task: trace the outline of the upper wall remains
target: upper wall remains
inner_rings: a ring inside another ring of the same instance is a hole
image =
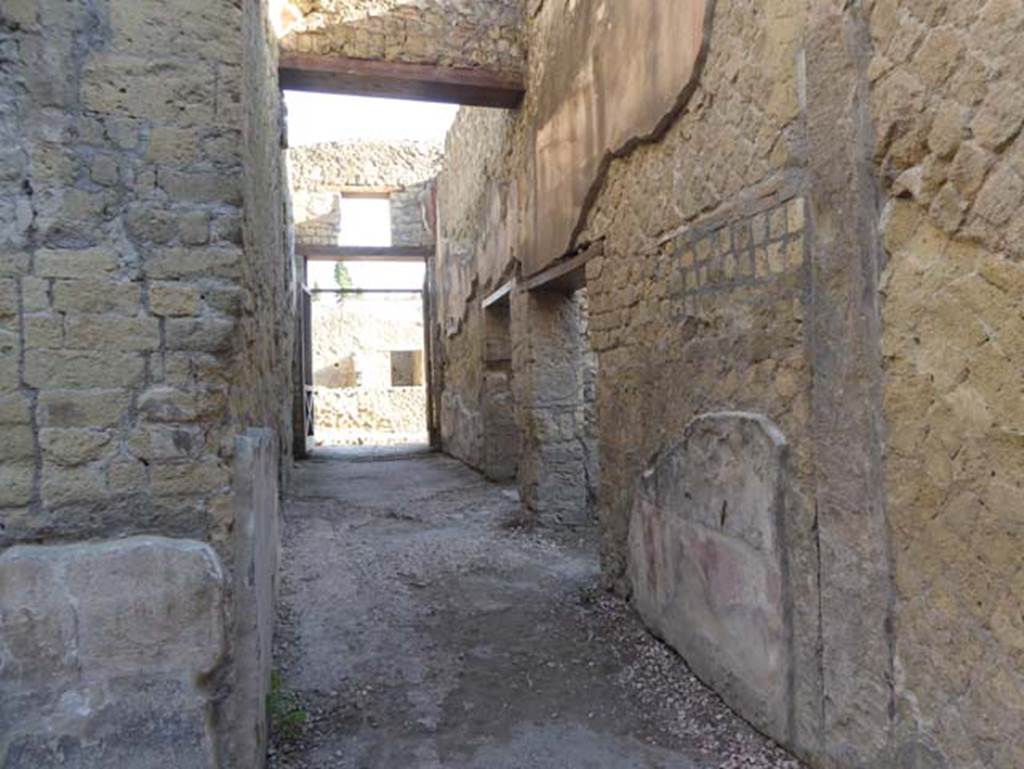
[[[282,51],[288,52],[466,69],[481,69],[512,74],[522,74],[526,58],[521,36],[523,13],[522,0],[296,0],[284,4],[283,15],[288,28],[281,41]]]
[[[392,142],[376,141],[351,141],[319,144],[291,148],[288,153],[288,169],[292,188],[320,192],[342,192],[358,187],[381,188],[405,187],[431,180],[439,171],[443,150],[438,143],[411,141]]]
[[[349,141],[301,146],[288,151],[288,167],[296,238],[299,245],[337,245],[343,224],[340,198],[344,194],[385,196],[389,198],[391,211],[391,238],[393,246],[428,246],[434,244],[433,203],[434,179],[441,165],[442,153],[440,144],[412,141]]]

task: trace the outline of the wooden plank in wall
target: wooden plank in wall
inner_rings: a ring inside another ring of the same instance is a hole
[[[434,246],[355,247],[346,246],[296,244],[296,253],[312,261],[424,261],[434,255]]]
[[[282,89],[455,103],[468,106],[515,108],[521,104],[525,91],[521,75],[482,70],[396,62],[387,62],[312,54],[282,53],[279,63],[279,81]]]
[[[585,286],[585,266],[591,259],[603,254],[603,241],[598,241],[586,247],[578,253],[554,264],[528,277],[522,284],[522,289],[528,291],[559,291],[569,293]]]

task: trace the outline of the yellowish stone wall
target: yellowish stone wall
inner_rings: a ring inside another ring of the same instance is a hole
[[[521,37],[524,0],[350,0],[293,0],[287,4],[286,15],[291,22],[288,34],[282,40],[283,51],[472,69],[481,68],[513,75],[524,70],[525,50]]]
[[[1024,102],[1024,5],[1017,0],[959,3],[937,0],[908,4],[878,0],[872,10],[871,108],[877,131],[876,155],[887,200],[881,224],[887,263],[882,282],[888,511],[895,563],[896,617],[895,633],[897,730],[905,761],[967,769],[1024,765],[1024,534],[1020,501],[1024,496],[1024,388],[1020,364],[1024,357]]]

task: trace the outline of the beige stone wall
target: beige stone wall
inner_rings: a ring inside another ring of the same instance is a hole
[[[387,195],[390,199],[392,244],[396,246],[428,246],[434,243],[434,180],[441,163],[441,147],[435,143],[408,141],[385,142],[373,141],[350,141],[301,146],[288,150],[288,175],[297,240],[300,244],[319,245],[336,245],[345,225],[342,219],[340,196],[345,193],[373,192]]]
[[[435,176],[441,164],[442,147],[430,142],[406,141],[388,142],[365,140],[335,142],[294,147],[288,150],[288,169],[290,185],[293,189],[314,192],[337,192],[360,187],[381,188],[408,187],[428,181]]]
[[[318,387],[316,391],[316,420],[317,430],[321,437],[349,442],[361,442],[379,434],[394,433],[405,435],[426,434],[426,393],[423,387],[334,388]]]
[[[261,3],[117,0],[107,3],[4,2],[0,15],[0,41],[6,71],[0,86],[3,184],[0,188],[0,406],[6,439],[0,458],[0,545],[115,539],[141,533],[211,543],[230,580],[233,561],[251,544],[238,518],[255,514],[237,503],[236,440],[249,426],[271,427],[267,463],[278,466],[273,444],[286,445],[292,317],[292,279],[285,245],[276,53]],[[264,664],[248,681],[229,663],[217,668],[218,691],[203,693],[208,720],[211,707],[226,727],[205,726],[204,750],[218,750],[225,760],[249,765],[261,755],[262,709],[235,696],[251,683],[254,700],[260,699]],[[242,613],[265,625],[268,604],[257,609],[228,589],[222,631],[232,649]],[[276,483],[268,499],[255,500],[276,516]],[[273,563],[261,561],[256,568],[272,581]],[[271,553],[271,530],[262,529]]]
[[[256,366],[242,340],[256,340],[266,362],[288,358],[288,340],[273,339],[270,321],[288,314],[284,285],[280,214],[263,222],[261,232],[242,224],[244,192],[261,187],[266,212],[280,189],[270,158],[245,157],[243,93],[247,77],[270,90],[274,63],[243,62],[242,13],[232,3],[115,3],[102,12],[86,3],[58,7],[21,2],[6,6],[5,42],[16,64],[6,81],[7,176],[2,212],[5,327],[4,404],[18,440],[8,444],[4,465],[5,539],[108,535],[146,531],[219,539],[229,532],[230,439],[240,424],[270,423],[270,393],[234,390],[239,374]],[[273,97],[265,89],[250,147],[261,147],[276,134]],[[280,381],[266,384],[280,400]],[[249,200],[254,215],[262,203]]]
[[[282,41],[283,51],[464,68],[478,68],[517,74],[524,68],[525,54],[521,34],[524,0],[329,0],[293,0],[289,4],[296,21]]]
[[[906,757],[965,769],[1024,765],[1024,585],[1021,581],[1021,510],[1024,452],[1019,433],[1024,420],[1020,365],[1024,355],[1024,152],[1024,47],[1024,5],[1014,0],[964,4],[934,1],[912,4],[876,1],[869,21],[875,53],[871,61],[871,107],[878,138],[875,149],[887,201],[881,224],[888,263],[883,278],[888,515],[893,539],[897,609],[895,629],[897,736]]]

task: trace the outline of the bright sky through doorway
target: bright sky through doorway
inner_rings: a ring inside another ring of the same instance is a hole
[[[287,106],[289,142],[291,146],[355,139],[443,141],[458,109],[457,105],[401,100],[290,91],[285,91],[285,101]]]

